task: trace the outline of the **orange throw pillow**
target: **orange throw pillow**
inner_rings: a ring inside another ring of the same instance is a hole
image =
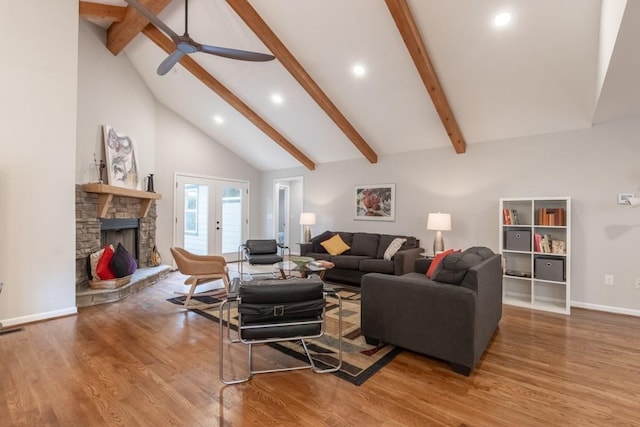
[[[448,250],[443,252],[436,255],[431,263],[427,272],[426,273],[426,277],[428,278],[432,278],[432,276],[440,262],[448,255],[454,252],[453,248]]]

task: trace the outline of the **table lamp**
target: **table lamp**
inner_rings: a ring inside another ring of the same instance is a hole
[[[428,213],[427,230],[435,230],[436,234],[433,245],[434,255],[440,252],[444,251],[444,242],[442,234],[442,231],[451,231],[451,214],[446,213],[437,212],[439,213]]]
[[[310,242],[311,236],[310,226],[316,224],[316,218],[315,213],[304,212],[300,214],[300,223],[304,228],[304,239],[306,243]]]

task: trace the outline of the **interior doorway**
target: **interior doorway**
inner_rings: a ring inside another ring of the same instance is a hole
[[[280,178],[274,180],[274,194],[273,235],[277,241],[289,247],[292,254],[299,254],[299,246],[296,244],[303,241],[302,228],[299,224],[299,218],[303,208],[303,177],[290,177],[288,178]]]

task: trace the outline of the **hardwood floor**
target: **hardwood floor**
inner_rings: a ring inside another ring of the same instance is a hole
[[[424,426],[428,425],[479,426],[597,425],[602,426],[640,425],[640,318],[576,309],[570,317],[505,306],[500,327],[477,369],[469,378],[453,373],[446,363],[406,351],[361,386],[354,386],[332,375],[321,375],[306,371],[258,375],[245,384],[225,387],[218,381],[218,324],[165,301],[176,290],[184,290],[179,277],[173,275],[118,303],[82,308],[76,316],[27,325],[24,331],[0,336],[0,426],[217,426],[379,426]],[[255,352],[266,363],[279,363],[286,356],[263,346]]]

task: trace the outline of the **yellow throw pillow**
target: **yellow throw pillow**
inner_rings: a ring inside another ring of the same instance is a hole
[[[350,248],[341,238],[338,233],[331,238],[320,243],[325,249],[330,254],[335,256],[343,253],[350,249]]]

